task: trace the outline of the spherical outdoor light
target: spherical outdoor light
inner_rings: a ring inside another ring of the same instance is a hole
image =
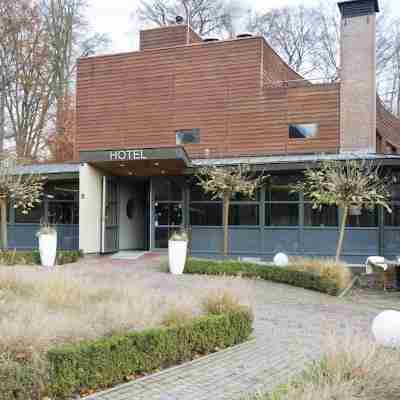
[[[374,320],[372,326],[372,331],[374,336],[377,343],[384,346],[393,347],[400,347],[400,312],[395,311],[391,310],[387,310],[379,314]]]
[[[283,267],[287,266],[289,264],[289,260],[287,255],[283,253],[279,253],[277,254],[276,254],[273,260],[274,264],[278,266]]]

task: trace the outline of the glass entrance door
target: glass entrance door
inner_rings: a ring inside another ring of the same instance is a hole
[[[102,211],[102,232],[101,251],[103,254],[115,252],[119,251],[119,188],[118,183],[115,178],[104,176],[103,179],[103,188]]]
[[[183,208],[183,195],[182,184],[178,178],[165,177],[161,178],[157,178],[153,180],[154,223],[154,247],[157,249],[161,249],[168,248],[168,241],[173,232],[182,229],[184,225]]]

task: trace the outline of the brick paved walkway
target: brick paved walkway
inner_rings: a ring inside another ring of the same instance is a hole
[[[342,300],[302,289],[257,280],[249,283],[255,299],[253,305],[255,316],[254,340],[241,345],[183,365],[178,366],[89,397],[92,400],[234,400],[258,391],[269,390],[286,381],[289,376],[302,370],[306,362],[319,357],[322,353],[321,349],[329,335],[339,336],[356,333],[364,336],[368,334],[371,321],[376,314],[375,308],[369,305],[355,304],[348,300]],[[129,267],[141,276],[162,282],[171,289],[178,291],[183,288],[187,289],[208,279],[216,279],[210,277],[184,276],[177,279],[159,271],[154,262],[147,266],[136,262]]]

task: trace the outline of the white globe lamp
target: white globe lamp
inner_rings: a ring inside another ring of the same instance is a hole
[[[400,347],[400,312],[391,310],[386,310],[375,317],[372,326],[372,331],[376,341],[379,344],[388,347]]]
[[[280,267],[286,267],[289,263],[289,259],[287,255],[283,253],[280,253],[276,254],[273,260],[274,264]]]

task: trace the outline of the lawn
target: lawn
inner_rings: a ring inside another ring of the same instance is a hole
[[[149,340],[148,349],[154,339],[172,343],[168,335],[193,335],[189,323],[197,317],[216,315],[222,303],[222,312],[249,304],[251,290],[245,282],[237,278],[223,279],[197,279],[198,283],[190,277],[176,277],[166,273],[158,257],[146,259],[140,263],[130,263],[126,261],[111,261],[107,258],[90,258],[49,271],[35,266],[0,266],[0,381],[15,382],[17,389],[7,385],[8,393],[21,393],[9,399],[36,399],[36,394],[29,397],[31,393],[48,393],[38,386],[47,386],[49,370],[46,366],[46,354],[51,355],[53,364],[57,366],[57,375],[53,378],[64,383],[53,390],[63,395],[73,391],[76,387],[89,388],[104,388],[124,380],[126,376],[115,369],[107,372],[107,381],[100,377],[94,384],[91,376],[66,377],[59,374],[63,367],[59,354],[79,358],[79,352],[93,345],[92,350],[108,344],[104,340],[130,341],[132,349],[143,340],[132,335],[146,331],[150,333],[142,339]],[[226,325],[225,336],[223,332],[210,336],[197,345],[195,340],[181,349],[176,345],[172,351],[162,347],[164,354],[158,353],[154,361],[145,359],[136,367],[128,363],[125,367],[126,372],[136,368],[148,372],[162,365],[169,365],[189,359],[198,352],[205,354],[217,348],[223,348],[245,339],[250,332],[247,327],[243,331],[239,321],[239,332],[237,336],[231,334],[230,323],[236,324],[235,320],[212,319],[202,319],[193,329],[203,329],[205,339],[207,326]],[[104,370],[103,365],[96,365],[98,355],[93,360],[93,371],[96,367]],[[186,326],[175,333],[174,329],[182,324]],[[74,348],[61,348],[65,344],[78,346]],[[138,346],[137,354],[147,357]],[[8,398],[0,394],[0,400]],[[157,331],[160,326],[165,331]]]

